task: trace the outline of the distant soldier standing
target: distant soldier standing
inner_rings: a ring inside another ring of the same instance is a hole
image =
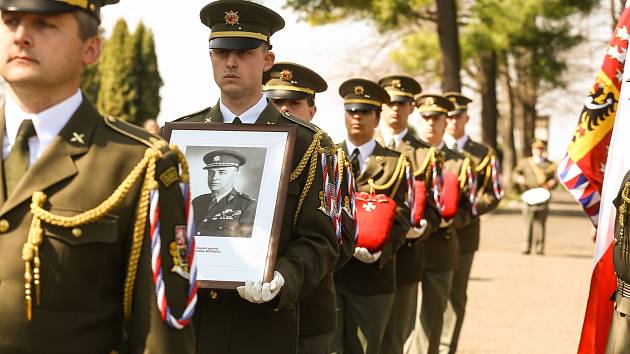
[[[2,151],[0,177],[0,352],[36,354],[81,353],[194,353],[194,336],[191,325],[177,330],[191,319],[183,316],[184,308],[192,309],[196,297],[193,291],[189,294],[190,264],[178,247],[186,248],[186,219],[178,163],[184,156],[171,150],[166,142],[142,129],[100,114],[80,90],[80,77],[86,66],[95,62],[100,55],[101,43],[98,33],[100,8],[118,0],[0,0],[0,73],[7,84],[6,103],[0,105],[0,132]],[[153,232],[148,223],[160,226]],[[159,193],[156,203],[148,204]],[[160,294],[159,308],[156,287]]]
[[[532,156],[523,158],[519,162],[513,172],[513,178],[522,193],[538,188],[542,188],[548,191],[552,190],[557,184],[556,173],[556,165],[546,158],[546,142],[538,139],[532,143],[531,148]],[[525,235],[522,252],[524,254],[530,254],[533,239],[535,242],[535,249],[537,254],[542,255],[544,251],[546,228],[546,220],[548,215],[549,203],[548,193],[547,198],[530,202],[526,202],[523,207],[523,213],[525,225]]]
[[[447,93],[443,95],[454,104],[454,110],[448,113],[446,132],[444,139],[447,146],[455,151],[465,153],[474,163],[477,181],[473,217],[470,223],[456,230],[460,249],[459,264],[454,274],[450,301],[450,305],[445,314],[440,352],[452,354],[456,352],[464,317],[467,298],[467,287],[474,256],[479,247],[480,235],[480,216],[496,208],[502,196],[502,191],[499,181],[498,161],[492,149],[471,139],[466,133],[466,126],[469,121],[467,110],[467,105],[473,101],[458,93]]]

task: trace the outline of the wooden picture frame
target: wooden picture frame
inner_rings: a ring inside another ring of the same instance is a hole
[[[189,122],[167,122],[161,135],[169,142],[178,145],[188,160],[196,231],[195,246],[198,286],[203,288],[234,289],[249,280],[269,282],[273,276],[287,193],[297,129],[291,125],[221,124]],[[237,163],[246,160],[241,166],[221,167]],[[244,214],[255,216],[244,221]],[[224,194],[231,184],[233,186],[229,194]],[[225,177],[214,177],[221,173],[231,176]],[[226,178],[229,182],[222,182],[219,178]],[[253,202],[255,212],[251,212]]]

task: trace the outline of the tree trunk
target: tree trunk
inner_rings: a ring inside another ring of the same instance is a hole
[[[504,98],[503,101],[508,103],[505,106],[504,122],[502,129],[502,167],[504,188],[507,190],[512,190],[513,184],[511,178],[512,171],[516,165],[516,151],[514,137],[515,105],[514,92],[508,68],[507,67],[507,58],[503,55],[503,70],[500,70],[500,81]]]
[[[455,91],[456,92],[461,92],[460,66],[461,66],[460,51],[457,20],[456,0],[436,0],[437,8],[438,32],[441,52],[442,88],[443,92]]]
[[[496,87],[497,65],[497,59],[496,52],[491,51],[482,54],[480,60],[481,60],[479,80],[482,102],[481,118],[482,134],[482,142],[496,150],[497,146],[497,122],[498,118],[497,99]]]
[[[520,144],[521,156],[531,156],[531,148],[530,146],[534,139],[535,121],[537,113],[536,109],[537,95],[537,86],[531,74],[531,63],[533,59],[533,53],[527,50],[522,50],[514,53],[515,65],[516,73],[517,77],[516,88],[517,118],[519,122]]]

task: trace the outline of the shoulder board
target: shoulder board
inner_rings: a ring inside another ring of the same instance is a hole
[[[204,115],[205,117],[206,113],[213,107],[208,107],[198,111],[173,120],[173,122],[179,122],[188,120],[199,115]]]
[[[256,199],[250,196],[240,192],[237,192],[237,195],[242,198],[252,202],[256,201]]]
[[[109,116],[103,117],[106,125],[113,130],[119,133],[143,144],[149,147],[155,148],[163,152],[169,151],[168,143],[162,138],[152,134],[141,128],[116,118]]]
[[[287,112],[281,112],[282,116],[292,122],[307,128],[313,131],[313,132],[317,132],[322,131],[318,126],[314,124],[301,119]]]

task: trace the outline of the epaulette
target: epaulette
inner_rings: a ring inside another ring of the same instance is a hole
[[[162,152],[166,152],[169,151],[168,143],[162,138],[152,134],[141,128],[116,118],[109,116],[104,117],[105,124],[113,130],[136,141],[140,142],[149,147],[154,148]]]
[[[287,119],[297,124],[305,127],[311,130],[316,133],[323,130],[314,124],[301,119],[287,112],[281,112],[282,116]]]
[[[240,192],[237,192],[237,195],[242,198],[252,202],[256,202],[256,199],[250,196]]]
[[[176,119],[171,122],[178,122],[185,121],[194,117],[198,115],[203,114],[212,108],[213,107],[207,107],[198,111],[184,116]]]

